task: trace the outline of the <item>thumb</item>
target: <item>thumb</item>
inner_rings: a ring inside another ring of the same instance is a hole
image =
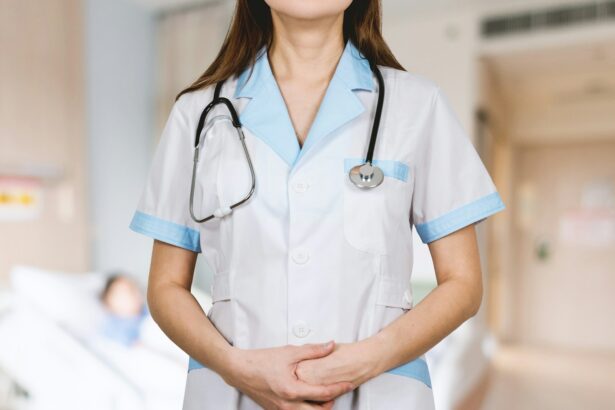
[[[335,344],[336,343],[332,340],[326,343],[316,343],[306,344],[298,346],[297,350],[296,359],[299,360],[314,359],[326,356],[327,355],[332,352]]]

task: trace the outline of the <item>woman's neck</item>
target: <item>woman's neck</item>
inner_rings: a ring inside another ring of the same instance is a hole
[[[275,75],[278,80],[301,80],[309,82],[329,81],[335,69],[344,47],[343,32],[343,13],[333,17],[329,17],[317,20],[300,20],[281,15],[272,10],[273,30],[273,40],[269,55],[270,64]]]

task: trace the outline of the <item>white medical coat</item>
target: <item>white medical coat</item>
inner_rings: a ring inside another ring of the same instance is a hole
[[[239,112],[256,175],[256,187],[252,198],[227,216],[199,224],[191,219],[188,208],[196,126],[202,110],[212,100],[213,86],[182,95],[173,106],[130,228],[159,240],[200,253],[214,272],[211,309],[207,316],[229,343],[244,349],[322,342],[332,339],[340,343],[354,342],[373,335],[413,307],[410,280],[413,260],[412,225],[424,243],[429,243],[505,208],[490,177],[441,90],[428,79],[400,70],[380,66],[386,86],[382,120],[373,162],[385,171],[382,185],[365,191],[354,186],[348,178],[348,170],[365,158],[378,94],[378,86],[367,62],[349,40],[346,45],[305,142],[300,148],[264,48],[252,67],[226,81],[220,94],[229,98]],[[240,199],[250,190],[250,173],[240,143],[222,105],[210,113],[203,138],[195,198],[195,213],[201,218]],[[434,408],[428,367],[423,356],[379,375],[335,400],[335,409],[409,410]],[[183,410],[214,410],[259,409],[255,402],[227,384],[218,375],[190,357]],[[412,343],[413,334],[408,334],[405,343]]]

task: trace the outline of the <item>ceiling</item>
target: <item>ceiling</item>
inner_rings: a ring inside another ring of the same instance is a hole
[[[509,128],[514,139],[527,142],[548,139],[571,139],[593,137],[615,136],[615,54],[615,40],[610,40],[588,44],[511,53],[495,57],[487,57],[486,61],[508,116]]]

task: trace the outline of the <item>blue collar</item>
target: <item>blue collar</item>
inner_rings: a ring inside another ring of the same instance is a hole
[[[353,91],[359,90],[374,91],[372,72],[368,62],[351,41],[347,41],[345,48],[323,98],[321,105],[302,147],[300,147],[284,101],[272,72],[265,47],[259,51],[254,65],[245,69],[238,77],[234,97],[251,99],[239,115],[243,125],[266,143],[292,168],[322,139],[361,114],[366,109]]]

